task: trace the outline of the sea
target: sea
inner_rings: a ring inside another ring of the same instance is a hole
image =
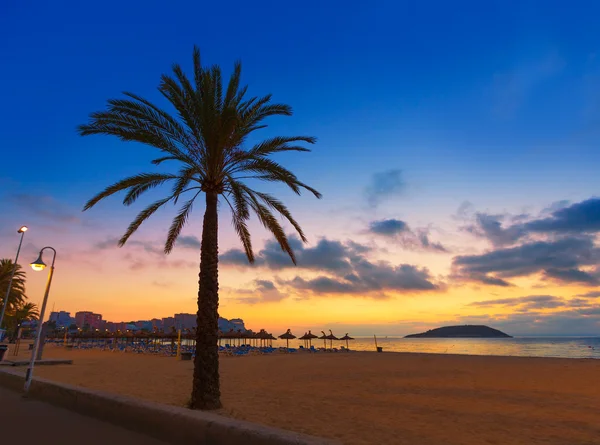
[[[384,337],[377,336],[377,346],[383,348],[383,352],[400,352],[499,356],[544,357],[573,358],[583,358],[600,359],[600,337],[523,337],[478,339],[480,338],[424,339],[406,338],[391,336]],[[350,350],[365,351],[376,351],[374,337],[357,337],[349,342]],[[313,340],[312,344],[316,347],[323,347],[323,340]],[[285,346],[285,340],[273,341],[273,346]],[[333,348],[345,346],[345,342],[333,341]],[[298,347],[301,341],[292,340],[289,347]],[[331,343],[327,341],[327,348]]]

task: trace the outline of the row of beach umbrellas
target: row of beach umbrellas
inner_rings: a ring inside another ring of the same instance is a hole
[[[174,340],[178,335],[174,328],[168,333],[157,330],[150,332],[126,332],[122,333],[118,331],[114,333],[104,332],[81,332],[69,335],[71,338],[94,339],[120,338],[143,339],[170,339]],[[345,341],[348,349],[348,340],[355,340],[346,333],[343,337],[337,338],[330,329],[328,334],[321,330],[322,336],[314,335],[310,330],[299,338],[292,334],[289,328],[286,332],[278,336],[279,339],[285,339],[287,348],[289,348],[289,341],[297,338],[304,341],[306,347],[312,347],[312,339],[319,339],[324,341],[324,347],[327,348],[327,340],[330,340],[330,348],[333,348],[333,341]],[[232,329],[226,332],[219,331],[218,336],[219,342],[223,339],[234,339],[255,341],[257,343],[269,342],[278,339],[264,329],[262,329],[258,332],[235,330]],[[191,339],[195,338],[195,330],[184,329],[182,333],[182,338]]]
[[[348,340],[354,340],[354,338],[350,337],[347,332],[343,337],[339,338],[334,335],[330,329],[329,334],[325,334],[325,331],[320,331],[323,335],[320,337],[313,334],[309,329],[309,331],[299,338],[299,339],[304,341],[306,346],[311,347],[312,339],[320,339],[324,340],[324,347],[327,348],[326,342],[330,339],[330,348],[332,348],[333,340],[339,340],[346,341],[346,348],[348,348]],[[280,339],[286,339],[286,345],[289,349],[289,340],[297,337],[292,334],[290,328],[285,333],[279,336]]]

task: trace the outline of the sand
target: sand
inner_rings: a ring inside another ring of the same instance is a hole
[[[546,444],[555,445],[600,444],[600,361],[581,359],[562,359],[356,352],[345,354],[281,354],[266,356],[221,357],[223,415],[339,440],[346,444],[394,444],[419,445]],[[191,389],[192,363],[172,358],[97,351],[67,351],[59,347],[47,346],[44,357],[74,358],[74,365],[36,367],[35,375],[61,382],[114,392],[174,405],[185,405]]]

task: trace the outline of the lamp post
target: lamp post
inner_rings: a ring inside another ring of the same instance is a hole
[[[1,329],[6,309],[8,305],[9,299],[12,283],[16,270],[20,251],[24,235],[28,228],[27,226],[21,226],[18,231],[21,235],[20,240],[17,251],[15,261],[13,265],[13,268],[6,293],[3,306],[0,315],[0,329]]]
[[[45,310],[49,293],[54,270],[54,266],[56,257],[56,250],[53,248],[48,246],[41,249],[38,259],[30,264],[34,271],[40,271],[45,269],[47,265],[43,262],[42,255],[44,250],[48,249],[52,250],[54,254],[47,280],[44,297],[41,309],[36,337],[29,367],[28,367],[25,380],[24,391],[26,395],[30,386],[34,367],[39,347]]]

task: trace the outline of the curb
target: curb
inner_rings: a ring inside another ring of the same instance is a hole
[[[33,378],[29,393],[30,397],[86,415],[178,445],[224,445],[239,444],[250,445],[331,445],[340,443],[330,440],[260,425],[245,421],[233,419],[212,413],[186,409],[80,387],[54,382],[40,378]],[[0,386],[18,391],[23,389],[24,375],[8,369],[0,369]]]

